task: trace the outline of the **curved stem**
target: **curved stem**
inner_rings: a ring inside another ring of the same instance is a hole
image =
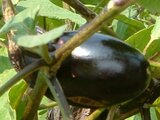
[[[56,77],[51,78],[53,79],[52,82],[46,77],[45,80],[47,84],[50,89],[50,90],[56,101],[61,111],[62,115],[65,120],[72,120],[72,115],[69,109],[69,106],[64,94],[59,82]]]
[[[112,106],[110,109],[108,114],[106,120],[113,120],[116,112],[118,108],[118,106]]]
[[[150,112],[150,108],[140,108],[140,111],[142,120],[151,120]]]
[[[42,104],[39,106],[39,110],[48,109],[48,108],[52,108],[58,105],[57,104],[56,102],[52,102],[47,104]]]

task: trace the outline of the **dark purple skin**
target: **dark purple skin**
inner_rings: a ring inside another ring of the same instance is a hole
[[[111,105],[120,103],[134,98],[141,94],[148,86],[150,81],[148,78],[147,71],[148,63],[142,54],[135,49],[131,47],[123,42],[113,37],[105,35],[99,34],[95,34],[81,45],[73,50],[71,54],[63,63],[59,70],[58,69],[57,77],[61,84],[65,94],[67,98],[72,97],[84,97],[101,103],[103,104],[96,105],[88,103],[76,103],[76,100],[69,101],[74,104],[89,107],[99,107]],[[56,42],[61,44],[64,43],[77,32],[67,32]],[[60,45],[54,45],[57,47]]]
[[[147,73],[148,63],[142,54],[133,48],[121,41],[116,38],[110,36],[99,34],[95,34],[81,45],[73,50],[71,54],[62,64],[60,68],[57,73],[57,77],[59,81],[70,104],[85,107],[93,107],[95,108],[108,106],[125,102],[134,98],[141,94],[148,86],[150,82]],[[62,35],[57,41],[57,43],[49,44],[49,48],[58,48],[74,35],[77,32],[67,32]],[[49,89],[45,96],[53,99],[52,95],[50,94]],[[34,60],[30,59],[30,63]],[[49,52],[53,54],[55,52]]]

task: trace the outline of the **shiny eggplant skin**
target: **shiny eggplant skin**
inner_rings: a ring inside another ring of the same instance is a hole
[[[150,82],[148,78],[147,69],[149,65],[147,61],[141,53],[135,49],[131,47],[122,41],[116,38],[101,34],[97,33],[87,39],[88,40],[78,47],[77,47],[72,51],[71,55],[64,60],[60,68],[57,72],[56,76],[61,84],[61,85],[66,96],[68,101],[71,105],[75,105],[83,107],[88,107],[95,108],[108,106],[125,102],[133,99],[142,93],[148,86]],[[48,47],[49,47],[50,54],[54,55],[54,51],[60,47],[72,37],[77,32],[66,32],[58,39],[53,43],[49,43]],[[24,53],[24,58],[27,65],[34,61],[38,58],[38,56],[26,53]],[[36,73],[32,73],[30,85],[33,87],[35,81]],[[47,97],[54,100],[54,99],[49,90],[48,90],[46,94]]]
[[[148,66],[148,62],[140,52],[118,39],[110,36],[99,34],[98,33],[91,36],[88,40],[78,47],[73,50],[71,54],[62,64],[60,68],[57,73],[57,77],[61,84],[65,94],[67,97],[68,101],[72,104],[78,105],[86,107],[102,107],[125,102],[134,98],[141,94],[148,86],[150,82],[148,78],[147,70]],[[57,43],[52,45],[57,48],[59,47],[75,34],[77,32],[69,32],[62,35],[57,41]],[[48,91],[47,97],[52,98]]]

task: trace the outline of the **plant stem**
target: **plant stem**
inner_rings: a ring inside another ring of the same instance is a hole
[[[93,120],[97,118],[100,114],[106,110],[106,108],[100,108],[96,110],[92,113],[92,114],[87,117],[86,120]]]
[[[48,87],[46,84],[46,82],[45,82],[43,73],[42,73],[40,70],[37,78],[36,83],[30,97],[30,100],[29,100],[27,105],[23,114],[23,120],[33,120],[36,114],[39,107],[39,105],[44,94],[45,94]]]
[[[45,80],[47,84],[50,89],[50,90],[56,101],[61,111],[62,115],[64,119],[65,120],[72,120],[72,115],[69,109],[69,106],[64,94],[62,89],[59,83],[59,82],[56,77],[51,78],[53,79],[52,82],[47,78],[45,78]]]
[[[0,87],[0,97],[2,95],[10,88],[20,80],[24,78],[32,73],[41,67],[45,65],[44,61],[43,60],[39,60],[25,67],[24,69],[14,76],[4,84]]]
[[[150,112],[150,108],[140,108],[140,111],[142,120],[151,120]]]
[[[109,111],[108,116],[107,114],[107,119],[105,120],[113,120],[115,115],[116,111],[118,108],[117,106],[112,106]]]
[[[52,102],[47,104],[42,104],[39,106],[39,110],[45,109],[52,108],[58,105],[57,104],[56,102]]]
[[[83,17],[87,19],[87,21],[91,21],[96,15],[95,13],[86,7],[78,0],[62,0],[65,2],[69,5],[71,6],[81,14],[82,14]]]

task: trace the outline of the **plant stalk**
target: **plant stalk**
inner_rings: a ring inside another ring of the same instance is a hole
[[[40,70],[37,78],[36,83],[30,96],[30,98],[25,109],[24,113],[23,114],[23,118],[21,119],[26,120],[33,120],[36,114],[37,114],[37,109],[38,111],[39,106],[44,94],[45,94],[48,87],[44,79],[44,77],[42,73],[41,72]]]

